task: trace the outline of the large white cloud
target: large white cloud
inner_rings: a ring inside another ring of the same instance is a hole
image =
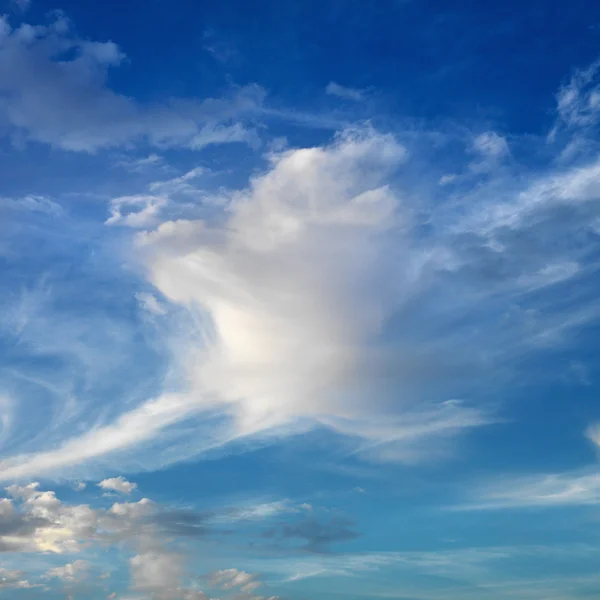
[[[534,346],[546,346],[595,317],[593,306],[580,302],[580,313],[534,312],[520,308],[532,290],[545,290],[582,274],[579,248],[559,245],[544,232],[550,219],[567,204],[574,212],[593,209],[597,195],[597,168],[595,163],[532,179],[522,191],[509,190],[498,198],[483,187],[471,196],[468,211],[444,206],[429,216],[430,234],[418,233],[421,207],[400,185],[408,151],[392,136],[366,128],[344,131],[327,145],[271,153],[267,170],[253,177],[248,186],[214,203],[216,217],[206,220],[166,220],[154,229],[137,234],[137,251],[155,290],[187,316],[184,342],[170,344],[179,381],[170,380],[169,392],[115,413],[115,419],[88,426],[80,436],[64,438],[57,448],[9,457],[2,462],[2,477],[8,479],[61,471],[118,452],[122,469],[137,450],[169,440],[164,465],[237,440],[301,431],[320,425],[356,440],[356,449],[369,459],[413,461],[450,452],[449,442],[462,431],[490,421],[484,408],[455,399],[466,389],[484,386],[486,375],[506,376],[494,366],[508,363]],[[152,185],[165,196],[161,209],[168,216],[172,193],[200,193],[189,181],[200,172],[196,168],[184,176]],[[189,418],[198,434],[181,441],[173,427]],[[522,231],[540,228],[524,258]],[[479,323],[478,327],[465,327],[465,314]],[[498,310],[506,316],[498,323]],[[168,312],[164,307],[155,318]]]

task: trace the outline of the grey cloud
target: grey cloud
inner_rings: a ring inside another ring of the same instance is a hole
[[[68,22],[61,17],[49,26],[22,25],[11,31],[6,22],[2,23],[6,31],[0,51],[0,117],[12,132],[18,132],[23,139],[50,144],[65,150],[93,152],[101,148],[124,146],[143,139],[156,146],[188,146],[200,148],[209,144],[239,142],[257,144],[257,133],[236,121],[261,106],[265,93],[259,86],[251,85],[231,90],[225,98],[194,101],[173,99],[161,104],[143,105],[107,87],[107,70],[120,64],[125,56],[113,42],[84,42],[70,34]]]
[[[321,520],[317,518],[310,517],[294,521],[283,522],[265,532],[264,536],[269,539],[274,539],[280,542],[300,543],[302,549],[317,553],[329,551],[331,545],[356,539],[360,536],[353,528],[354,523],[348,519],[337,517]]]

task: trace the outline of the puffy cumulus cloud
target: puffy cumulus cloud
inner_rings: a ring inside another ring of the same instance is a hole
[[[195,573],[191,567],[184,540],[193,538],[198,539],[206,534],[208,516],[163,506],[144,498],[137,502],[117,502],[107,508],[90,506],[86,504],[67,504],[58,499],[54,491],[41,491],[38,482],[21,486],[15,484],[7,488],[8,498],[0,498],[0,553],[44,553],[48,555],[93,555],[94,549],[117,549],[129,556],[128,562],[131,580],[130,592],[152,600],[207,600],[211,598],[194,583],[205,573]],[[60,585],[69,593],[83,582],[91,590],[95,585],[103,587],[110,572],[91,577],[95,568],[93,559],[77,558],[34,575],[38,582],[31,584],[25,573],[0,568],[0,588],[21,588]],[[256,598],[251,593],[262,584],[254,575],[246,574],[235,577],[227,575],[231,570],[220,571],[223,576],[221,589],[234,590],[250,600]],[[219,508],[223,515],[234,510]]]
[[[183,574],[181,562],[181,557],[175,554],[162,552],[146,552],[132,557],[130,561],[130,566],[134,589],[143,591],[152,592],[159,596],[171,593],[176,587]]]
[[[97,486],[107,491],[113,491],[125,494],[129,494],[137,488],[137,484],[127,481],[124,477],[120,476],[119,477],[109,478],[102,480]]]
[[[35,25],[23,24],[13,30],[3,17],[0,28],[0,117],[10,125],[17,139],[47,143],[65,150],[92,152],[102,148],[126,146],[134,141],[143,139],[156,146],[182,146],[201,148],[211,144],[241,142],[255,146],[258,142],[257,133],[236,120],[260,107],[264,97],[263,89],[253,85],[234,90],[228,97],[200,102],[174,99],[161,105],[143,105],[111,89],[107,83],[108,68],[118,67],[126,56],[115,43],[81,40],[72,33],[70,24],[64,16],[59,16],[51,25]]]

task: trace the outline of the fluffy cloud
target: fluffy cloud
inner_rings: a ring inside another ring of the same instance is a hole
[[[38,482],[22,486],[14,485],[7,487],[9,498],[0,498],[0,553],[44,553],[48,555],[80,555],[98,548],[118,548],[130,555],[129,564],[132,592],[154,600],[210,600],[208,596],[193,583],[188,557],[182,542],[188,539],[199,539],[206,535],[209,516],[162,506],[145,498],[137,502],[118,502],[107,508],[95,508],[85,504],[67,504],[58,499],[54,491],[41,491]],[[58,583],[67,591],[84,581],[89,586],[93,585],[94,560],[77,558],[34,575],[40,583],[31,583],[21,571],[0,569],[0,589],[48,586]],[[255,575],[224,569],[218,579],[219,587],[225,590],[236,590],[249,600],[255,600],[251,593],[262,584]],[[234,510],[220,508],[224,516]],[[99,576],[100,581],[106,580],[110,572]],[[215,517],[219,512],[210,515],[214,522],[220,522]]]
[[[128,481],[120,476],[118,477],[105,479],[98,484],[98,487],[108,491],[114,491],[125,494],[129,494],[137,488],[137,484]]]
[[[47,26],[24,24],[12,30],[4,18],[1,23],[2,38],[0,42],[0,115],[12,128],[15,138],[46,143],[66,150],[92,152],[102,148],[124,146],[143,139],[156,146],[185,146],[199,149],[211,144],[241,142],[255,146],[258,142],[257,133],[236,120],[256,109],[263,102],[264,92],[260,87],[251,85],[235,90],[225,99],[209,99],[202,102],[172,100],[162,105],[143,105],[107,87],[107,69],[118,67],[126,56],[113,41],[102,42],[82,40],[71,34],[69,21],[60,15],[55,22]],[[74,58],[64,58],[70,51]]]

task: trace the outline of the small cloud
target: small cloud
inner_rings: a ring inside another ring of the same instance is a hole
[[[559,122],[570,128],[587,127],[597,124],[600,119],[600,61],[596,61],[584,69],[579,69],[574,72],[569,82],[560,89],[556,97]],[[556,134],[557,124],[550,134],[550,142]]]
[[[106,225],[119,225],[134,228],[142,228],[151,226],[155,224],[160,212],[168,203],[168,198],[164,196],[148,194],[140,194],[136,195],[117,197],[111,201],[111,215],[105,222]]]
[[[223,64],[230,64],[240,60],[240,55],[236,47],[231,41],[220,38],[213,30],[208,30],[203,33],[204,42],[203,47],[214,59]]]
[[[139,303],[141,307],[153,315],[160,316],[165,315],[167,312],[160,302],[157,300],[155,296],[149,293],[142,292],[134,294]]]
[[[0,207],[11,210],[34,212],[46,214],[52,216],[59,216],[63,211],[62,207],[57,203],[45,196],[29,194],[19,198],[14,198],[0,197]]]
[[[457,175],[455,174],[445,174],[440,178],[439,182],[438,182],[440,186],[444,186],[452,183],[457,179]]]
[[[356,101],[360,101],[364,100],[366,90],[354,88],[343,86],[337,83],[332,81],[326,86],[325,90],[326,94],[339,97],[344,99]]]
[[[23,13],[27,12],[29,9],[31,5],[31,0],[12,0],[12,6],[17,10]]]
[[[217,144],[234,143],[242,143],[247,145],[252,148],[260,147],[261,141],[256,129],[247,127],[243,124],[239,122],[232,125],[206,125],[190,140],[189,147],[194,150],[200,150],[208,146]]]
[[[469,164],[469,169],[475,173],[481,173],[489,171],[500,164],[503,159],[507,157],[510,153],[508,144],[505,138],[492,131],[487,131],[476,136],[473,141],[471,148],[471,153],[477,155],[478,158]]]
[[[87,483],[79,481],[81,482],[77,482],[73,485],[73,489],[76,491],[82,491],[86,489],[86,484]]]
[[[63,566],[50,569],[43,576],[44,579],[51,579],[55,578],[70,582],[82,579],[85,577],[90,566],[89,562],[84,560],[77,560]]]
[[[507,142],[505,138],[492,131],[488,131],[476,136],[473,142],[473,151],[486,157],[500,158],[508,154],[509,150]]]
[[[133,159],[128,159],[126,158],[119,161],[114,165],[117,166],[132,172],[139,172],[150,167],[164,166],[164,159],[157,154],[153,153],[145,157]]]
[[[121,493],[128,494],[137,488],[137,484],[130,482],[120,476],[113,478],[105,479],[98,484],[98,487],[108,491],[113,491]]]

